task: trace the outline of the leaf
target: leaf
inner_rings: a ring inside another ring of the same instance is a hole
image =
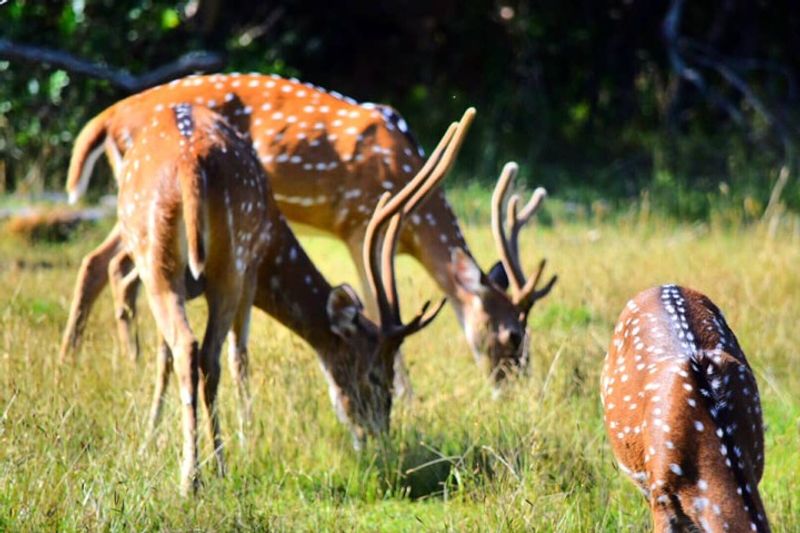
[[[168,8],[162,11],[161,18],[161,23],[162,29],[168,30],[176,28],[180,23],[180,17],[176,9]]]

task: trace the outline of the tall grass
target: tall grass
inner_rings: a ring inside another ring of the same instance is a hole
[[[513,384],[501,401],[493,401],[485,380],[476,368],[452,312],[447,311],[427,330],[408,341],[404,347],[416,393],[412,403],[395,408],[391,436],[356,455],[346,431],[336,421],[313,352],[300,340],[259,312],[253,317],[251,349],[255,423],[245,448],[234,439],[235,403],[230,380],[224,376],[220,397],[230,473],[224,480],[214,477],[209,441],[202,435],[203,488],[195,498],[181,499],[177,493],[179,433],[174,389],[155,446],[139,453],[153,379],[154,327],[142,299],[141,333],[146,356],[137,367],[117,355],[109,296],[102,296],[90,322],[81,356],[57,378],[56,354],[79,258],[101,239],[102,228],[86,233],[68,245],[23,246],[7,237],[0,244],[0,530],[157,529],[182,530],[453,530],[640,531],[649,528],[648,510],[640,492],[615,469],[602,426],[597,380],[612,326],[627,299],[646,287],[671,281],[702,290],[724,310],[758,377],[767,425],[767,456],[762,492],[775,531],[800,531],[800,431],[800,373],[797,356],[800,309],[800,241],[790,228],[778,225],[770,237],[764,227],[722,224],[680,225],[638,211],[613,217],[613,222],[576,221],[555,208],[548,224],[525,233],[522,246],[527,265],[544,255],[561,278],[554,292],[532,311],[532,376]],[[483,267],[488,267],[496,257],[485,220],[485,197],[456,193],[454,203],[467,220],[466,236]],[[342,246],[328,239],[312,236],[302,238],[330,281],[355,281],[355,272]],[[406,311],[438,292],[433,283],[411,259],[399,261],[401,293]],[[192,322],[200,332],[204,316],[203,303],[191,304]]]

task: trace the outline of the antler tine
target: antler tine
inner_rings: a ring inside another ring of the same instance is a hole
[[[375,262],[375,251],[379,248],[380,244],[379,233],[378,229],[381,222],[379,215],[389,201],[391,195],[388,191],[381,195],[375,208],[374,214],[369,223],[366,230],[362,252],[362,260],[364,264],[367,279],[372,295],[376,298],[379,314],[380,321],[382,324],[388,321],[392,315],[392,307],[385,292],[381,288],[382,285],[381,280],[380,265]]]
[[[397,243],[397,239],[402,220],[402,213],[396,213],[390,220],[383,241],[381,255],[381,276],[384,291],[391,309],[393,318],[397,323],[401,322],[394,264],[394,259]]]
[[[518,263],[520,262],[519,256],[518,239],[520,230],[538,210],[547,194],[546,190],[542,187],[538,187],[534,191],[529,201],[519,214],[517,214],[517,205],[514,206],[514,219],[510,237],[511,245]],[[542,259],[534,276],[527,279],[517,296],[518,304],[521,308],[528,312],[535,302],[548,294],[557,280],[557,276],[553,276],[541,290],[536,290],[546,264],[546,259]]]
[[[421,169],[418,171],[417,175],[392,197],[388,204],[384,206],[381,212],[375,211],[373,215],[373,220],[376,220],[376,225],[383,225],[396,213],[402,209],[408,200],[426,181],[428,177],[436,166],[441,158],[443,153],[448,145],[452,142],[454,134],[458,128],[458,122],[453,122],[448,128],[441,140]]]
[[[419,203],[428,195],[433,188],[437,186],[450,171],[459,152],[468,131],[474,119],[476,112],[475,107],[471,107],[466,110],[458,124],[457,128],[453,135],[452,142],[450,142],[441,158],[431,172],[431,175],[426,179],[422,185],[405,205],[403,211],[404,215],[407,215],[416,208]]]
[[[396,194],[385,208],[386,212],[384,222],[401,207],[404,215],[408,215],[430,191],[434,187],[447,175],[461,146],[476,113],[475,109],[470,107],[465,112],[460,121],[452,123],[427,161],[414,178]]]
[[[504,166],[493,193],[491,201],[492,212],[491,221],[492,231],[499,256],[509,278],[512,294],[518,294],[524,283],[524,277],[518,265],[506,235],[502,220],[503,202],[511,182],[517,174],[518,168],[517,163],[509,162]]]
[[[445,297],[438,302],[436,306],[430,309],[431,301],[429,300],[424,303],[420,310],[411,321],[399,327],[397,334],[403,337],[411,335],[427,326],[438,314],[442,309],[446,301]]]
[[[518,194],[514,194],[509,201],[507,216],[509,231],[508,241],[512,257],[516,263],[522,280],[524,280],[525,276],[522,270],[519,252],[519,234],[522,228],[539,208],[547,194],[545,188],[539,187],[532,194],[530,199],[521,212],[518,213],[518,207],[521,199]]]
[[[520,276],[521,284],[524,284],[525,276],[521,266],[518,245],[518,236],[519,232],[518,217],[518,210],[521,198],[517,193],[511,195],[507,203],[506,210],[506,226],[510,232],[507,238],[509,250],[509,254],[516,266],[518,275]]]
[[[397,237],[402,221],[402,214],[398,213],[393,216],[387,228],[382,247],[382,279],[384,291],[387,297],[388,305],[392,313],[392,323],[382,322],[381,326],[387,331],[402,338],[412,334],[422,329],[434,319],[446,302],[446,298],[441,300],[436,307],[426,313],[431,304],[430,300],[425,302],[420,310],[410,322],[403,324],[399,308],[399,300],[395,277],[394,259],[397,242]]]
[[[519,207],[521,197],[517,194],[512,194],[507,205],[506,221],[510,235],[506,235],[502,219],[503,200],[518,171],[517,163],[509,162],[504,167],[492,197],[492,230],[501,261],[508,274],[513,300],[526,314],[536,301],[546,296],[557,281],[557,276],[553,276],[542,289],[536,290],[547,261],[543,259],[534,275],[526,279],[521,267],[518,244],[519,234],[522,228],[538,210],[547,194],[545,188],[539,187],[533,192],[529,201],[520,212]]]
[[[546,285],[541,289],[537,290],[533,292],[531,297],[530,306],[534,306],[535,302],[547,296],[555,284],[558,280],[558,275],[553,275]]]
[[[438,182],[447,174],[462,143],[466,133],[475,115],[475,109],[471,107],[466,110],[461,121],[452,123],[429,158],[413,179],[406,184],[384,207],[377,220],[377,225],[384,225],[389,218],[402,209],[404,215],[408,215]],[[373,218],[378,216],[377,211]]]
[[[382,327],[395,329],[402,324],[399,307],[394,266],[394,256],[403,215],[411,212],[414,208],[447,173],[475,113],[474,108],[469,108],[460,122],[451,124],[434,151],[415,177],[394,196],[386,193],[381,197],[366,230],[364,246],[362,252],[369,284],[377,300]],[[384,236],[380,238],[380,232],[386,227]],[[421,319],[421,314],[414,320]]]
[[[392,217],[387,228],[382,247],[382,281],[387,300],[392,313],[393,322],[389,324],[381,324],[386,330],[402,337],[410,335],[422,329],[436,317],[446,301],[446,297],[441,300],[436,307],[426,313],[431,304],[430,300],[426,301],[413,319],[406,324],[403,324],[399,308],[399,300],[395,277],[394,259],[397,243],[397,237],[402,221],[402,214],[398,213]]]
[[[362,250],[362,260],[365,266],[366,274],[370,289],[377,300],[380,322],[387,325],[395,322],[397,315],[393,312],[397,307],[396,289],[388,292],[384,290],[385,285],[380,259],[383,246],[380,234],[383,227],[391,217],[402,209],[404,200],[423,184],[426,177],[430,172],[451,140],[457,128],[457,123],[452,123],[427,161],[417,175],[400,191],[393,198],[390,192],[385,192],[380,198],[366,229],[364,242]],[[393,278],[393,267],[385,271]]]
[[[522,225],[526,223],[531,216],[537,212],[548,192],[542,187],[537,187],[532,194],[530,200],[519,214],[518,219]]]
[[[558,279],[558,275],[553,275],[544,287],[538,290],[534,289],[537,285],[546,261],[542,260],[539,269],[535,278],[535,282],[530,284],[530,287],[526,287],[522,292],[522,296],[518,305],[523,311],[528,312],[536,302],[548,295]]]

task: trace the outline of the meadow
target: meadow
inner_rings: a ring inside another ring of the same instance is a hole
[[[140,451],[154,377],[155,330],[143,298],[140,302],[140,333],[144,356],[137,366],[117,354],[110,294],[102,295],[88,326],[83,348],[76,362],[58,371],[57,351],[80,258],[100,241],[109,225],[84,229],[67,244],[29,244],[9,236],[0,236],[0,530],[152,530],[545,531],[646,531],[650,526],[646,501],[614,465],[603,427],[598,382],[604,354],[617,316],[628,299],[649,286],[672,282],[702,290],[721,307],[748,357],[758,379],[766,421],[766,470],[760,487],[774,531],[800,531],[800,372],[796,347],[800,344],[800,234],[797,219],[785,214],[772,226],[721,216],[704,223],[677,223],[637,207],[604,217],[581,214],[552,202],[544,222],[522,236],[522,254],[528,267],[548,256],[550,271],[560,274],[557,287],[531,312],[531,373],[513,384],[497,402],[473,360],[453,313],[447,308],[431,327],[408,341],[404,348],[416,394],[411,403],[395,406],[390,436],[355,454],[348,432],[335,419],[324,380],[310,347],[259,311],[254,314],[250,347],[255,421],[244,446],[235,439],[235,400],[229,375],[222,377],[220,402],[230,473],[223,479],[214,476],[210,443],[201,435],[203,488],[194,498],[178,496],[179,421],[175,386],[171,388],[164,420],[154,446]],[[451,191],[470,246],[485,269],[496,260],[487,222],[485,194]],[[355,281],[355,271],[342,245],[313,234],[301,238],[322,271],[334,282]],[[411,259],[399,259],[400,292],[406,312],[438,293],[433,282]],[[191,304],[193,325],[203,325],[204,303]]]

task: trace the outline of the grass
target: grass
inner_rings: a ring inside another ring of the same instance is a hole
[[[383,530],[387,531],[450,530],[641,531],[649,528],[649,513],[640,492],[615,469],[603,429],[598,390],[599,371],[613,325],[626,300],[655,283],[678,282],[704,291],[723,309],[757,373],[767,424],[767,462],[761,490],[775,531],[800,531],[800,453],[800,378],[796,349],[799,343],[800,239],[787,223],[770,234],[759,225],[683,225],[631,211],[602,222],[576,221],[554,208],[548,224],[525,235],[523,247],[528,266],[544,254],[560,277],[556,290],[532,312],[532,372],[529,379],[513,384],[503,401],[495,401],[472,359],[452,312],[446,311],[432,326],[404,345],[417,395],[412,404],[395,409],[391,437],[355,454],[346,431],[336,422],[314,354],[303,342],[259,312],[253,318],[251,344],[255,422],[246,450],[234,440],[235,404],[231,381],[224,375],[220,396],[230,472],[224,480],[214,477],[208,440],[201,439],[204,487],[196,498],[182,499],[177,494],[179,423],[173,386],[158,442],[148,453],[138,453],[153,380],[154,327],[146,311],[141,314],[145,359],[136,367],[117,355],[109,296],[102,296],[90,322],[80,360],[56,379],[56,355],[79,258],[101,240],[104,228],[90,229],[69,244],[28,246],[0,237],[0,530]],[[474,251],[485,268],[495,259],[485,218],[485,197],[453,191],[455,208],[469,220],[464,229]],[[342,246],[328,239],[310,235],[303,241],[331,281],[354,280],[354,270]],[[400,259],[400,285],[406,311],[438,291],[412,260]],[[191,304],[193,323],[203,324],[203,304]]]

